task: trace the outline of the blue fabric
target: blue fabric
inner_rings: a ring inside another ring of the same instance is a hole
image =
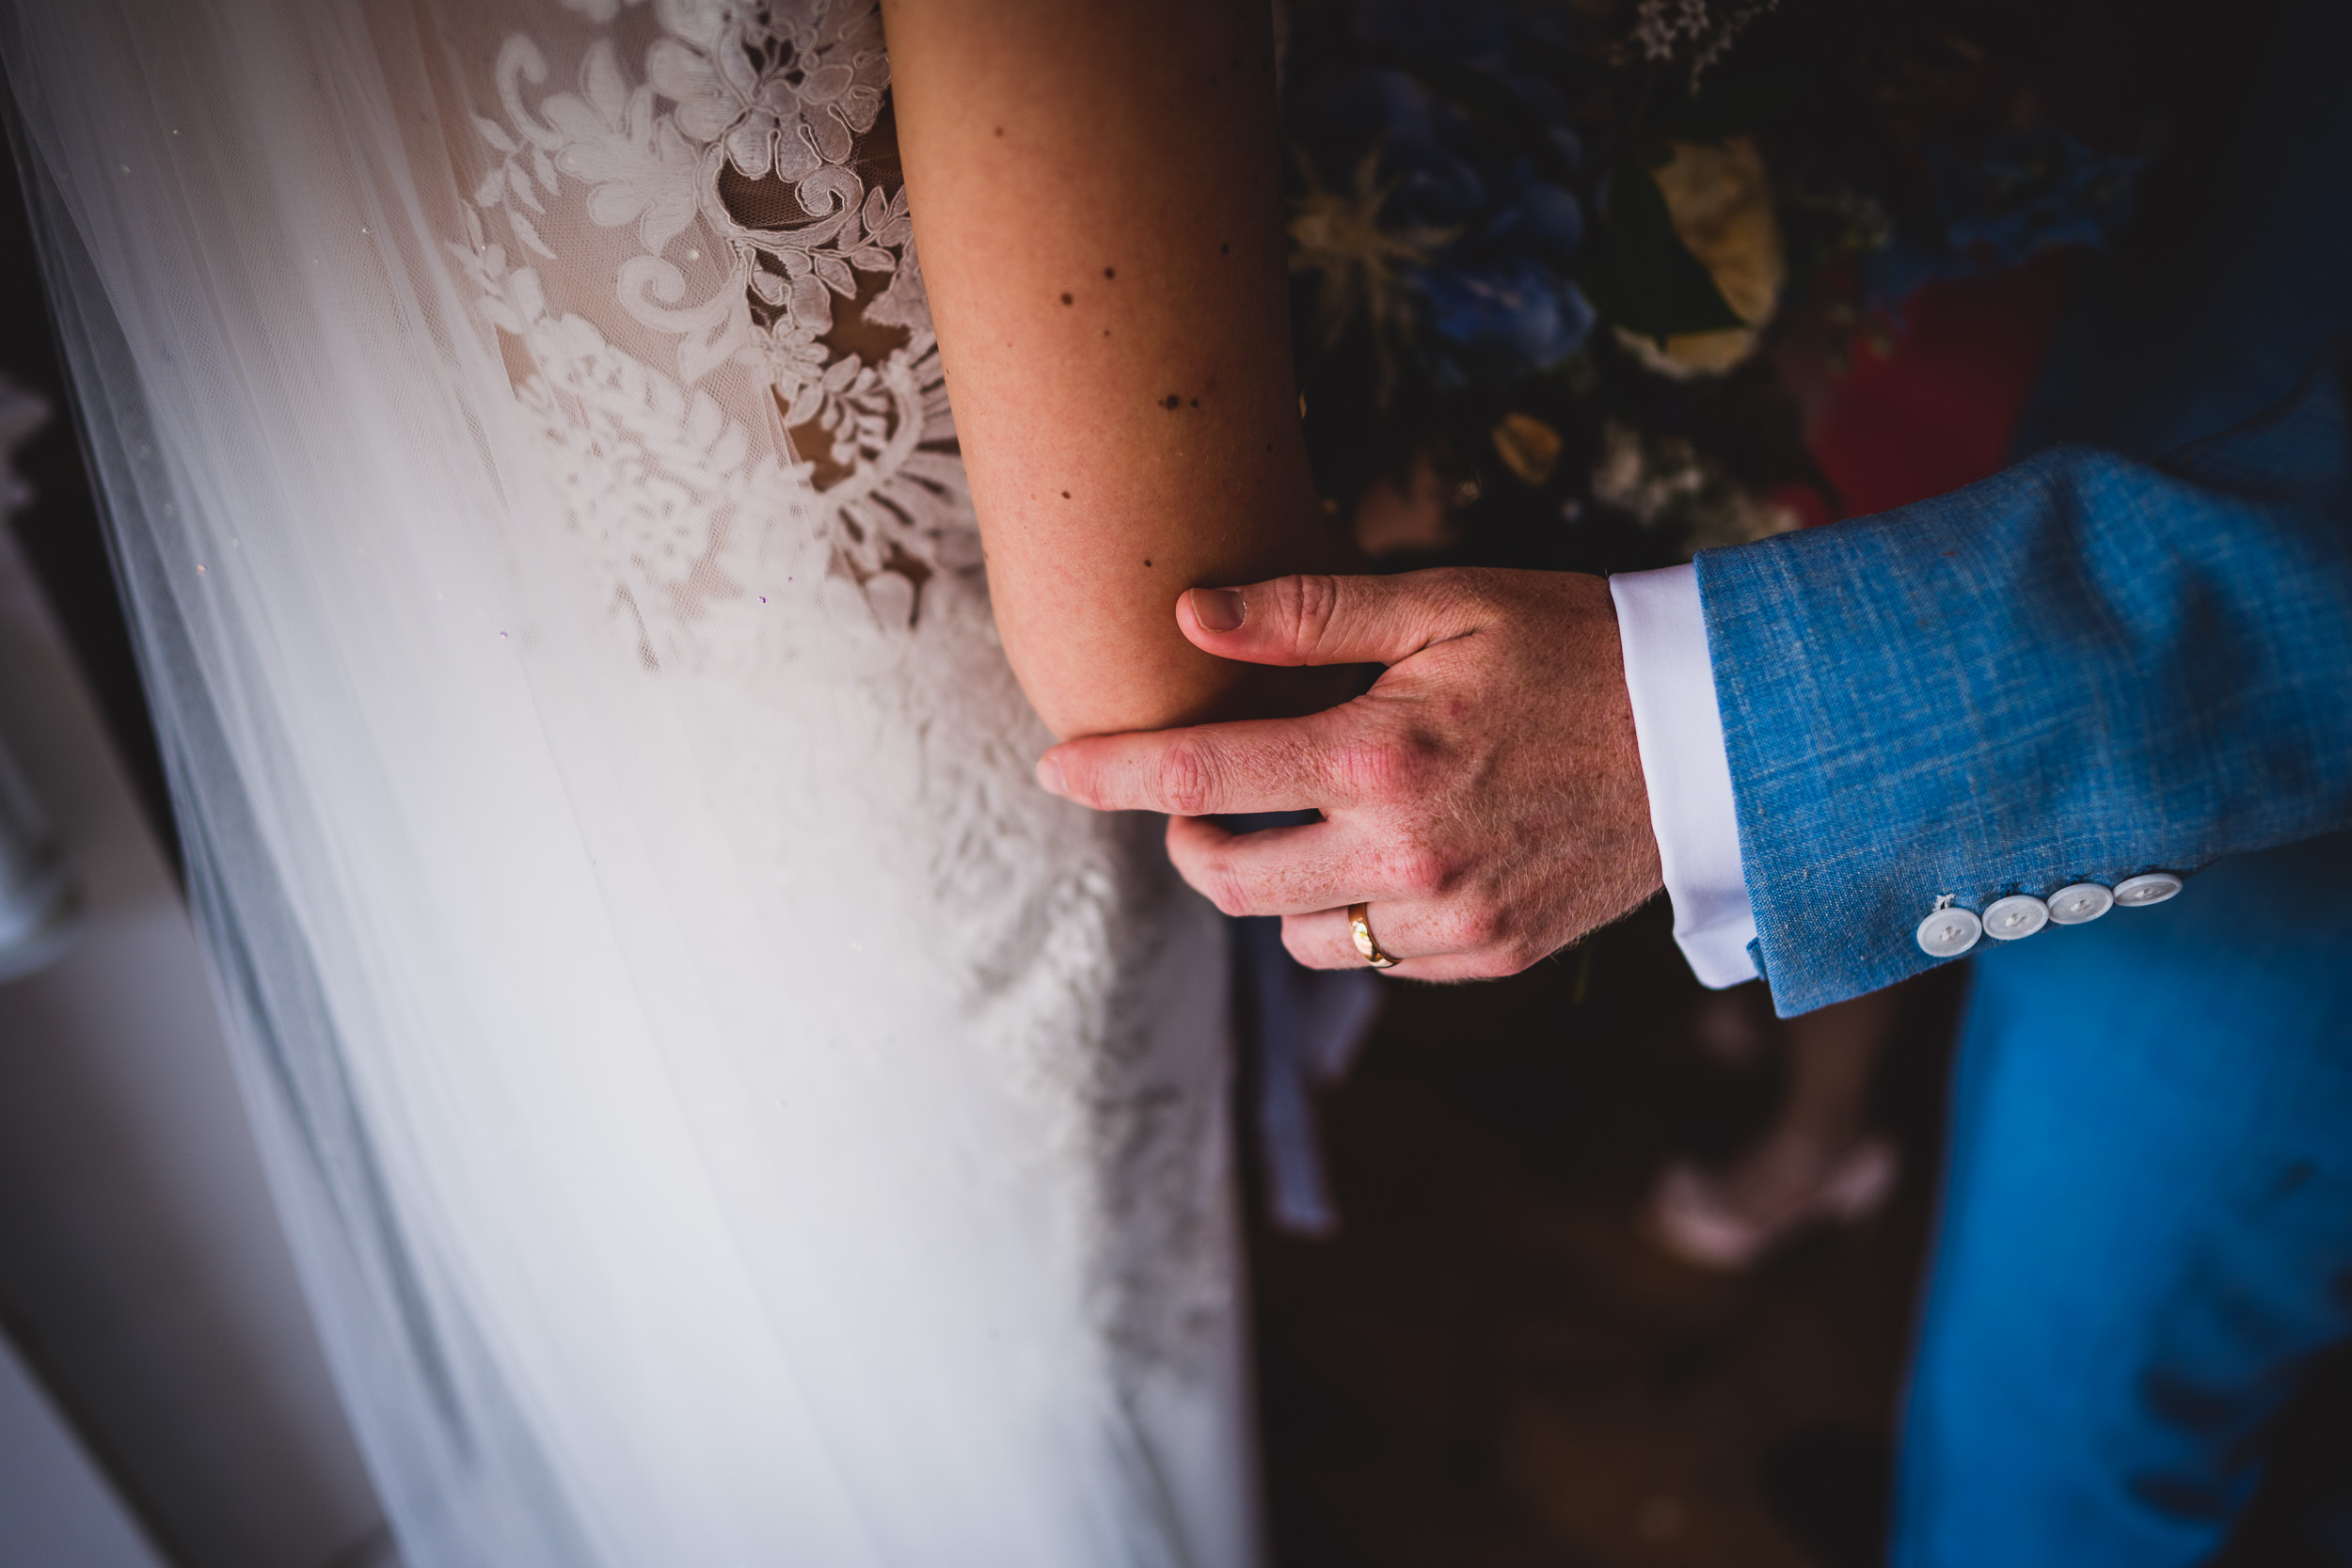
[[[2177,468],[2159,455],[2254,419],[2288,396],[2322,347],[2352,330],[2352,95],[2342,88],[2352,48],[2352,7],[2336,0],[2286,0],[2234,144],[2215,177],[2153,245],[2124,250],[2090,275],[2022,423],[2024,449],[2076,439],[1986,483],[1909,509],[1697,558],[1758,936],[1756,958],[1785,1015],[1883,986],[1930,965],[1913,934],[1942,893],[1979,911],[1992,897],[2156,869],[2188,872],[2218,855],[2344,826],[2351,603],[2344,343],[2296,416],[2223,437]]]
[[[1763,966],[1784,1011],[1800,1011],[1927,966],[1909,932],[1936,893],[1969,902],[2153,867],[2203,871],[2170,903],[1979,950],[1960,1049],[1944,1209],[1905,1406],[1893,1553],[1895,1568],[2169,1568],[2220,1553],[2270,1457],[2270,1423],[2315,1357],[2352,1338],[2352,847],[2346,816],[2348,642],[2345,385],[2352,275],[2352,8],[2339,0],[2289,0],[2235,156],[2197,209],[2202,231],[2092,275],[2027,414],[2023,440],[2076,439],[1969,492],[1805,540],[1700,558]],[[2309,1561],[2352,1561],[2352,1457],[2335,1455],[2342,1496],[2317,1498]],[[2152,459],[2280,403],[2317,352],[2323,357],[2288,409],[2159,462]]]
[[[2338,341],[2285,404],[2237,429],[2153,464],[2082,446],[2060,447],[1963,491],[1866,519],[1699,555],[1697,562],[1764,974],[1784,1015],[1800,1012],[1896,982],[1932,964],[1914,934],[1941,895],[1979,912],[1996,897],[2161,870],[2190,873],[2218,859],[2352,825],[2352,341]]]
[[[1827,575],[1806,587],[1760,549],[1756,570],[1701,558],[1752,893],[1760,891],[1758,955],[1787,1012],[1923,967],[1900,903],[1909,877],[1959,879],[1963,901],[2153,863],[2180,871],[2222,857],[2170,903],[1979,950],[1957,1060],[1950,1164],[1906,1407],[1892,1558],[1898,1568],[2157,1568],[2207,1560],[2222,1546],[2268,1460],[2269,1423],[2312,1358],[2352,1333],[2352,835],[2306,836],[2344,820],[2344,705],[2352,664],[2345,643],[2344,349],[2338,343],[2294,411],[2162,463],[2147,460],[2277,404],[2327,341],[2352,328],[2351,5],[2288,0],[2241,140],[2195,226],[2091,276],[2029,408],[2023,441],[2082,440],[1961,496],[1859,526],[1857,542],[1778,546]],[[2343,1495],[2314,1500],[2307,1560],[2352,1562],[2352,1461],[2336,1455]],[[1730,663],[1777,657],[1796,674],[1728,680]]]
[[[2352,993],[2343,975],[2352,945],[2352,835],[2338,836],[2219,863],[2171,903],[2005,945],[1979,964],[1959,1060],[1946,1199],[1903,1432],[1895,1568],[2124,1568],[2200,1563],[2218,1549],[2261,1475],[2264,1429],[2313,1355],[2352,1332]]]

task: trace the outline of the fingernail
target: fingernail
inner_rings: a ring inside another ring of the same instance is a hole
[[[1050,754],[1040,759],[1035,769],[1037,780],[1041,786],[1053,795],[1066,797],[1063,773],[1057,762]]]
[[[1239,628],[1246,619],[1246,604],[1242,592],[1231,589],[1194,589],[1189,592],[1196,619],[1203,629],[1214,632],[1229,632]]]

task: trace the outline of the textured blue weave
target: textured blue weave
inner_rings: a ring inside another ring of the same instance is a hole
[[[1756,917],[1760,963],[1783,1014],[1801,1012],[1895,982],[1935,963],[1915,945],[1915,928],[1944,894],[1976,911],[2011,892],[2045,895],[2075,880],[2109,884],[2149,869],[2189,873],[2228,853],[2269,847],[2352,825],[2352,339],[2324,349],[2293,396],[2267,414],[2153,464],[2082,446],[2059,447],[1975,486],[1901,510],[1697,557],[1697,568],[1738,805],[1743,869]]]

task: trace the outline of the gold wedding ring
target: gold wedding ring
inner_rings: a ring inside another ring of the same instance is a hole
[[[1367,903],[1359,902],[1348,908],[1348,919],[1355,948],[1371,967],[1384,970],[1395,966],[1400,960],[1387,954],[1380,949],[1369,925]]]

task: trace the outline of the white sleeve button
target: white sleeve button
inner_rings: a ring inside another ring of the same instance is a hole
[[[1983,930],[1983,924],[1973,911],[1948,906],[1932,911],[1916,927],[1916,940],[1919,947],[1931,958],[1946,958],[1961,956],[1976,945]]]
[[[2162,902],[2173,896],[2181,891],[2183,883],[2179,877],[2167,872],[2153,872],[2127,879],[2114,888],[2115,903],[2128,907],[2143,907]]]
[[[2050,921],[2068,926],[2087,923],[2102,916],[2116,904],[2116,895],[2098,883],[2081,882],[2064,887],[2052,894],[2047,901]]]
[[[1998,941],[2016,941],[2032,935],[2042,929],[2050,918],[2049,907],[2041,899],[2029,895],[2014,895],[1994,901],[1983,913],[1982,925],[1986,934]]]

